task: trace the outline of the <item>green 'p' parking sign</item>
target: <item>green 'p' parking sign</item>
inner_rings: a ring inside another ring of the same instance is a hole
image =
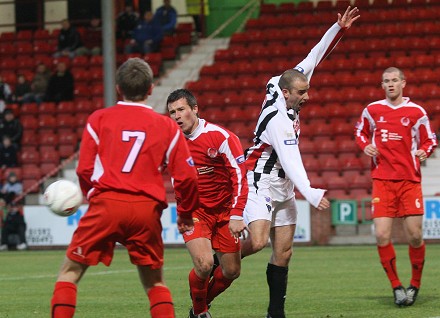
[[[336,225],[345,224],[357,224],[357,201],[353,200],[336,200],[331,203],[332,215],[332,224]]]

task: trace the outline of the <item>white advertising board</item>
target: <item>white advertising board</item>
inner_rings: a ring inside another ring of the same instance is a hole
[[[80,219],[87,210],[87,205],[82,205],[74,215],[67,217],[61,217],[54,214],[45,206],[24,206],[24,212],[25,220],[27,225],[26,238],[29,246],[59,246],[68,245]],[[184,244],[183,238],[177,230],[176,221],[176,203],[170,203],[168,208],[163,211],[162,220],[163,229],[162,236],[165,244]],[[309,242],[311,238],[310,211],[310,205],[305,201],[297,201],[298,211],[298,222],[295,237],[295,242]]]

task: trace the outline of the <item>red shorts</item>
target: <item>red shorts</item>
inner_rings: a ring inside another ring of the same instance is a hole
[[[209,210],[202,208],[200,208],[193,212],[194,230],[185,232],[183,236],[185,243],[196,238],[206,238],[211,240],[212,249],[222,253],[235,253],[240,251],[240,240],[232,236],[229,230],[230,209],[214,210]]]
[[[412,181],[404,180],[399,181],[391,180],[387,180],[373,179],[372,204],[372,212],[373,218],[381,217],[398,218],[409,216],[422,215],[424,214],[423,196],[422,193],[421,183]]]
[[[132,263],[136,265],[147,265],[154,269],[160,269],[163,265],[163,255],[164,251],[162,237],[162,227],[160,219],[162,212],[161,203],[144,196],[117,193],[113,192],[104,192],[91,199],[88,210],[80,220],[78,227],[74,233],[66,254],[68,258],[86,265],[95,265],[102,261],[108,267],[111,263],[116,242],[122,243],[127,249]]]

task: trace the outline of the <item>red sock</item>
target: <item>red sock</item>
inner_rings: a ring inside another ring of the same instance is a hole
[[[215,297],[216,297],[229,287],[232,284],[233,280],[225,278],[223,275],[222,270],[220,266],[218,266],[214,272],[214,274],[210,282],[209,282],[207,298],[207,304],[210,304]]]
[[[394,248],[391,242],[387,246],[377,246],[380,260],[385,271],[392,286],[392,288],[395,288],[402,285],[398,277],[396,265],[396,256]]]
[[[415,248],[410,245],[409,248],[409,255],[410,261],[412,265],[412,277],[410,283],[413,287],[420,288],[421,282],[422,273],[424,265],[425,257],[425,244],[423,244],[423,245],[417,248]]]
[[[54,289],[53,296],[51,302],[51,318],[69,318],[73,317],[75,312],[77,292],[77,288],[75,284],[68,282],[56,282]]]
[[[171,294],[168,288],[164,286],[153,286],[148,292],[148,296],[150,303],[150,312],[152,318],[173,318],[175,317],[173,304]]]
[[[209,280],[209,276],[206,280],[198,277],[193,268],[189,275],[189,279],[190,291],[193,305],[193,309],[195,316],[208,310],[206,299],[207,295],[207,291]]]

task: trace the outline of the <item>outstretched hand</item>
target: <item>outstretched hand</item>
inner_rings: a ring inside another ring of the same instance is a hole
[[[350,28],[353,22],[357,20],[360,16],[359,13],[359,9],[355,6],[352,10],[350,6],[348,6],[344,14],[342,16],[339,12],[338,15],[338,22],[337,20],[338,25],[342,28]]]

